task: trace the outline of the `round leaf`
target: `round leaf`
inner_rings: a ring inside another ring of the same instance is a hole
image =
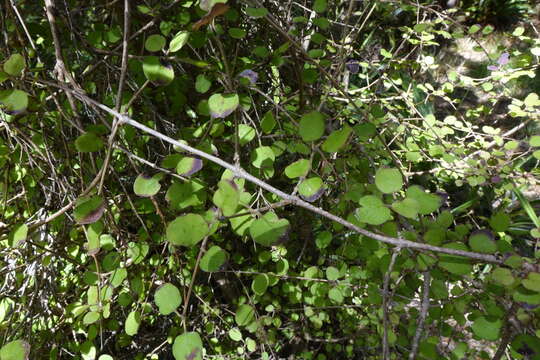
[[[239,98],[237,94],[213,94],[208,100],[208,104],[211,115],[214,118],[224,118],[231,114],[231,113],[235,111],[239,104]]]
[[[426,215],[431,213],[437,210],[442,204],[442,198],[438,195],[425,192],[420,186],[412,186],[407,189],[406,195],[408,199],[409,198],[416,200],[418,207],[418,213],[422,215]]]
[[[245,326],[252,322],[253,318],[254,320],[255,310],[250,305],[244,304],[239,306],[235,315],[235,319],[236,323],[240,326]]]
[[[199,74],[196,79],[195,86],[196,91],[200,93],[206,93],[210,88],[212,83],[211,82],[204,74]]]
[[[180,292],[177,287],[170,283],[166,283],[159,287],[155,293],[154,298],[154,303],[158,306],[160,314],[167,315],[173,312],[180,306],[181,302],[181,296]]]
[[[263,295],[266,291],[268,287],[269,283],[268,275],[264,274],[259,274],[257,275],[256,275],[252,282],[251,287],[255,294],[259,295]]]
[[[402,188],[403,184],[403,179],[401,174],[398,169],[390,168],[382,168],[378,169],[375,175],[375,184],[380,191],[388,194],[393,193],[398,191]]]
[[[298,187],[299,194],[308,202],[312,202],[320,198],[324,192],[325,188],[322,180],[318,177],[314,177],[302,181]]]
[[[360,208],[356,210],[356,215],[359,221],[369,224],[374,225],[380,225],[387,221],[392,220],[392,216],[391,212],[378,197],[372,195],[368,195],[363,197],[359,200]]]
[[[157,34],[153,34],[155,35],[151,35],[146,39],[145,43],[145,47],[147,51],[153,52],[160,51],[165,46],[166,40],[164,36]]]
[[[292,179],[293,178],[303,177],[307,175],[311,167],[310,161],[305,159],[300,159],[291,164],[286,167],[284,172],[287,177]]]
[[[11,76],[19,76],[25,67],[25,60],[23,56],[17,53],[14,53],[7,59],[3,66],[4,72]]]
[[[237,209],[240,198],[240,194],[238,190],[237,186],[233,181],[229,180],[223,180],[219,182],[219,188],[215,193],[213,199],[213,203],[220,208],[224,216],[230,216],[235,214]]]
[[[475,320],[471,327],[475,335],[482,339],[493,341],[498,340],[500,335],[500,330],[503,322],[499,319],[489,320],[486,317],[482,316],[475,319]]]
[[[78,224],[90,224],[95,222],[99,220],[103,214],[105,209],[104,202],[101,197],[97,196],[92,196],[94,197],[80,199],[77,205],[74,210],[74,218]]]
[[[253,151],[251,155],[251,159],[253,166],[260,169],[263,168],[271,168],[275,160],[275,154],[271,147],[266,146],[262,146],[257,148]]]
[[[325,117],[321,112],[313,111],[302,116],[299,125],[299,133],[304,141],[313,141],[317,140],[324,134],[325,124]]]
[[[289,221],[285,219],[279,219],[275,213],[271,212],[268,212],[258,219],[252,222],[249,228],[250,234],[254,241],[265,246],[272,246],[281,240],[286,234],[289,227]]]
[[[11,246],[15,247],[17,246],[26,240],[28,232],[28,227],[27,225],[23,223],[24,224],[19,224],[14,227],[10,232],[8,237],[9,243]]]
[[[3,346],[0,350],[0,360],[28,360],[30,352],[30,347],[29,343],[23,340],[16,340],[8,343]]]
[[[491,254],[497,252],[497,246],[493,238],[493,234],[486,230],[481,230],[483,231],[478,231],[472,234],[469,238],[469,245],[472,251],[483,253],[487,253]]]
[[[438,265],[442,268],[448,271],[453,274],[460,275],[466,275],[471,273],[473,269],[469,259],[460,256],[456,256],[444,254],[439,256],[439,261]],[[465,244],[459,243],[451,243],[443,246],[443,247],[447,248],[467,251],[469,250]]]
[[[0,108],[4,111],[11,114],[17,114],[23,112],[27,108],[28,104],[28,94],[21,90],[15,89],[10,90],[0,90],[0,105],[2,105]]]
[[[134,192],[137,195],[143,197],[150,197],[156,195],[160,189],[161,186],[157,176],[152,177],[141,174],[136,179],[133,186]]]
[[[169,52],[173,53],[178,51],[186,44],[189,39],[189,32],[185,31],[180,31],[182,32],[177,33],[173,39],[171,41],[169,45]]]
[[[178,217],[169,224],[166,231],[166,236],[168,241],[175,245],[190,247],[201,241],[208,233],[208,225],[202,216],[197,214],[187,214],[182,216]]]
[[[173,355],[176,360],[202,360],[203,347],[201,339],[198,333],[194,332],[188,332],[176,337],[174,342],[172,351]]]
[[[505,213],[501,211],[496,213],[491,216],[489,223],[492,229],[497,232],[502,232],[506,231],[509,227],[511,222],[510,216]]]
[[[146,56],[143,61],[143,72],[146,78],[150,81],[157,85],[166,85],[173,81],[174,77],[174,71],[171,66],[162,65],[158,57],[154,56]]]
[[[406,198],[401,201],[397,201],[392,204],[392,209],[402,216],[413,219],[418,216],[419,208],[419,203],[414,199],[410,198]]]
[[[212,272],[220,270],[227,260],[228,256],[227,252],[218,246],[213,246],[207,250],[205,254],[201,259],[200,263],[200,267],[203,271],[208,272]]]
[[[321,147],[324,151],[329,152],[336,152],[345,145],[352,131],[352,128],[346,124],[345,124],[343,128],[339,130],[333,131],[323,143]]]
[[[128,316],[125,323],[125,330],[126,334],[130,336],[134,336],[138,331],[141,320],[140,317],[140,313],[137,311],[131,311],[128,315]]]
[[[78,152],[92,152],[99,151],[104,145],[102,140],[95,134],[91,132],[88,132],[78,137],[75,142],[75,146]]]
[[[177,163],[176,170],[179,175],[186,176],[191,176],[201,170],[203,166],[203,162],[200,158],[190,157],[189,156],[183,158]]]

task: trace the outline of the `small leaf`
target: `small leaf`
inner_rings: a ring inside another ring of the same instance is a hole
[[[408,218],[415,219],[418,215],[419,210],[420,206],[418,202],[414,199],[410,198],[406,198],[401,201],[397,201],[392,204],[392,209],[401,215]]]
[[[180,292],[177,287],[169,283],[165,283],[158,288],[155,293],[154,297],[154,301],[159,308],[159,312],[163,315],[167,315],[173,312],[180,306],[181,302],[181,296]]]
[[[150,197],[156,195],[159,191],[161,186],[159,182],[159,178],[156,176],[152,177],[142,174],[136,178],[133,187],[134,193],[139,196],[144,197]]]
[[[272,131],[276,124],[276,121],[271,111],[268,111],[263,117],[260,124],[261,126],[262,131],[266,134],[268,134]]]
[[[258,219],[252,222],[249,228],[250,234],[254,241],[265,246],[271,246],[276,244],[286,236],[289,226],[289,221],[285,219],[279,219],[275,213],[271,212],[268,212]]]
[[[524,104],[529,107],[540,106],[540,100],[538,94],[534,93],[531,93],[527,95],[527,96],[524,100]]]
[[[314,4],[313,5],[313,10],[318,13],[322,13],[326,11],[327,5],[327,1],[325,0],[315,0]]]
[[[211,82],[204,74],[199,74],[196,79],[195,88],[197,92],[202,93],[206,93],[210,88],[212,83]]]
[[[235,322],[240,326],[245,326],[251,323],[254,318],[255,312],[255,310],[250,305],[244,304],[240,305],[236,312],[235,317]]]
[[[224,118],[231,114],[231,113],[235,111],[239,104],[239,98],[237,94],[224,94],[214,94],[209,98],[208,103],[209,108],[212,118]]]
[[[201,241],[208,233],[208,225],[202,216],[197,214],[187,214],[182,216],[178,217],[169,224],[166,231],[166,237],[169,242],[175,245],[190,247]]]
[[[246,10],[247,15],[251,17],[258,18],[260,18],[265,16],[268,14],[268,10],[265,8],[252,8],[248,7]]]
[[[18,53],[14,53],[7,59],[3,66],[4,72],[11,76],[17,76],[21,74],[25,67],[26,66],[24,57]]]
[[[145,49],[151,52],[154,52],[162,50],[165,45],[166,41],[165,37],[161,35],[157,34],[153,34],[148,37],[145,42]]]
[[[333,288],[329,290],[328,295],[329,298],[332,302],[336,304],[340,304],[343,303],[344,298],[343,295],[340,290],[336,288]]]
[[[255,294],[259,295],[263,295],[266,291],[268,287],[269,283],[269,279],[267,275],[265,274],[257,274],[253,280],[251,287]]]
[[[100,313],[95,311],[91,311],[86,314],[83,319],[83,323],[86,325],[92,324],[99,320],[101,316],[100,317]]]
[[[172,82],[175,76],[173,68],[169,65],[165,65],[161,64],[160,59],[155,56],[146,56],[143,61],[143,72],[147,79],[157,85],[167,85]]]
[[[496,267],[491,274],[491,279],[497,283],[504,286],[510,286],[514,284],[515,280],[510,269],[500,267]]]
[[[28,94],[21,90],[15,89],[10,90],[0,90],[0,105],[2,105],[0,109],[7,113],[15,115],[23,112],[27,108],[28,104]]]
[[[3,346],[0,350],[0,360],[28,360],[30,352],[30,347],[29,343],[23,340],[16,340],[8,343]]]
[[[169,45],[169,52],[172,53],[179,51],[184,45],[188,42],[190,34],[188,31],[179,31],[171,41]]]
[[[446,254],[442,254],[438,256],[440,258],[438,265],[442,268],[448,271],[453,274],[460,275],[466,275],[471,273],[473,269],[469,259],[459,256],[450,255]],[[443,247],[452,249],[468,251],[469,250],[465,244],[459,243],[452,243],[446,244]]]
[[[254,128],[244,124],[240,124],[238,127],[238,133],[239,143],[242,147],[243,146],[248,143],[255,138],[256,133]]]
[[[540,273],[532,272],[530,272],[527,277],[527,278],[522,280],[522,285],[527,289],[536,292],[540,292]]]
[[[268,168],[272,168],[273,164],[275,160],[275,154],[271,147],[266,146],[262,146],[257,148],[252,152],[251,157],[251,161],[253,165],[257,168],[261,169]]]
[[[309,173],[311,166],[311,164],[309,160],[305,159],[299,159],[285,168],[284,172],[287,177],[291,179],[305,176]]]
[[[200,267],[203,271],[208,272],[212,272],[220,270],[226,262],[228,258],[228,253],[224,250],[218,246],[213,246],[207,250],[203,257],[201,259],[200,263]]]
[[[202,360],[203,348],[202,342],[200,337],[197,332],[188,332],[178,336],[177,336],[174,342],[172,351],[173,355],[176,360]]]
[[[140,312],[134,310],[129,313],[126,319],[125,326],[125,331],[127,335],[132,336],[136,335],[138,331],[140,324],[141,321]]]
[[[303,199],[309,202],[312,202],[318,199],[325,192],[324,184],[321,178],[317,177],[311,177],[313,178],[306,179],[301,182],[298,187],[298,191]]]
[[[471,249],[476,252],[485,253],[491,254],[497,252],[497,246],[493,238],[493,234],[487,230],[481,230],[475,232],[470,235],[469,240],[469,245]]]
[[[240,198],[240,194],[236,185],[233,181],[229,180],[221,180],[218,185],[218,189],[215,193],[213,197],[213,203],[220,208],[224,216],[231,216],[235,214],[237,209]]]
[[[313,141],[317,140],[324,134],[325,124],[325,117],[321,112],[313,111],[302,116],[299,125],[299,133],[304,141]]]
[[[323,143],[321,147],[324,151],[332,153],[333,152],[338,152],[346,143],[352,131],[352,128],[346,124],[345,124],[342,129],[333,131]]]
[[[246,35],[246,31],[242,29],[238,28],[230,28],[228,31],[229,35],[233,38],[237,39],[241,39],[245,37]]]
[[[105,209],[104,202],[102,198],[96,195],[92,197],[80,199],[74,210],[74,218],[78,224],[90,224],[95,222],[99,220],[103,214]]]
[[[392,216],[391,212],[378,197],[372,195],[368,195],[363,197],[359,200],[360,208],[356,210],[356,215],[359,221],[372,225],[380,225],[387,221],[392,220]]]
[[[532,147],[540,147],[540,136],[538,135],[534,136],[532,136],[529,140],[529,145]]]
[[[28,227],[27,225],[23,223],[24,224],[19,224],[15,226],[14,227],[10,232],[8,238],[8,239],[10,246],[15,247],[19,246],[21,244],[26,240],[28,232]]]
[[[188,156],[181,159],[176,166],[176,170],[179,175],[189,177],[201,170],[203,166],[203,162],[200,158],[190,157]]]
[[[493,341],[500,339],[500,330],[503,322],[499,319],[489,320],[483,316],[479,316],[481,317],[476,318],[474,322],[471,327],[475,335],[482,339]]]
[[[375,175],[375,184],[380,191],[387,194],[393,193],[398,191],[402,188],[403,184],[403,179],[401,174],[398,169],[390,168],[382,168],[378,169]]]
[[[91,132],[88,132],[82,135],[81,135],[76,139],[75,144],[77,151],[82,152],[94,152],[100,150],[104,145],[102,140],[95,134]]]
[[[408,188],[406,192],[406,196],[417,201],[418,205],[418,213],[422,215],[426,215],[431,213],[439,209],[442,204],[442,198],[438,195],[430,193],[425,192],[420,186],[415,185]]]

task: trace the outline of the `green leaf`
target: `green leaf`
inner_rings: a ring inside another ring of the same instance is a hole
[[[209,98],[208,103],[209,108],[212,118],[224,118],[226,117],[235,111],[239,104],[239,98],[237,94],[221,94],[217,93],[219,94],[214,94]]]
[[[104,201],[101,197],[96,195],[92,197],[79,199],[79,200],[74,210],[74,215],[75,221],[79,224],[90,224],[95,222],[99,220],[103,214],[105,209]]]
[[[282,240],[282,238],[286,236],[289,226],[289,221],[285,219],[279,219],[275,213],[271,212],[268,212],[258,219],[252,222],[249,228],[250,234],[254,241],[265,246],[271,246]]]
[[[28,227],[25,223],[21,224],[15,225],[9,234],[8,239],[10,246],[15,247],[16,247],[21,244],[26,240],[28,233]]]
[[[374,225],[380,225],[387,221],[392,220],[392,216],[391,212],[378,197],[372,195],[368,195],[363,197],[359,200],[360,208],[356,210],[356,215],[359,221],[369,224]]]
[[[242,147],[243,146],[248,143],[255,138],[256,133],[254,128],[244,124],[240,124],[238,127],[238,133],[239,143]]]
[[[126,334],[130,336],[134,336],[138,331],[140,324],[141,321],[140,312],[134,310],[129,313],[126,319],[125,324],[125,330]]]
[[[272,131],[276,124],[276,121],[271,111],[267,111],[269,112],[266,112],[262,119],[260,124],[261,126],[262,131],[266,134],[268,134]]]
[[[492,215],[489,221],[491,227],[494,231],[499,232],[503,232],[507,230],[509,228],[511,220],[509,215],[501,211],[496,213]]]
[[[28,94],[21,90],[15,89],[10,90],[0,90],[0,104],[3,111],[9,113],[13,114],[17,114],[22,112],[27,109],[28,103]]]
[[[166,237],[169,242],[175,245],[190,247],[201,241],[208,233],[208,225],[201,215],[191,213],[178,217],[169,224],[166,231]]]
[[[336,304],[340,304],[343,303],[344,299],[342,292],[337,288],[333,288],[329,290],[328,295],[329,299],[334,303]]]
[[[352,131],[352,128],[346,124],[345,124],[343,128],[339,130],[333,131],[323,143],[321,147],[324,151],[329,152],[338,152],[340,148],[342,148],[346,143]]]
[[[311,203],[321,197],[325,190],[324,184],[321,178],[317,177],[312,177],[304,180],[299,184],[298,189],[299,193],[303,199]]]
[[[93,311],[91,311],[86,314],[83,319],[83,324],[87,325],[92,324],[99,320],[101,316],[99,312]]]
[[[229,35],[233,38],[237,39],[241,39],[245,37],[246,35],[246,31],[242,29],[238,28],[230,28],[228,31]]]
[[[189,39],[190,33],[186,31],[180,31],[180,32],[176,34],[174,38],[171,41],[169,45],[169,52],[172,53],[179,51],[187,42]]]
[[[327,5],[327,1],[325,0],[315,0],[314,4],[313,5],[313,10],[318,13],[322,13],[326,11]]]
[[[375,177],[375,184],[378,189],[382,192],[388,194],[393,193],[398,191],[402,188],[403,184],[403,179],[401,174],[398,169],[390,168],[381,168],[376,171]]]
[[[527,107],[531,107],[540,106],[540,99],[537,93],[531,93],[527,95],[528,96],[524,99],[524,103]]]
[[[176,337],[174,342],[172,351],[174,356],[175,360],[202,360],[203,351],[203,347],[201,339],[197,332],[188,332]]]
[[[240,330],[236,327],[230,329],[228,333],[229,337],[234,341],[238,342],[242,340],[242,334]]]
[[[255,312],[254,308],[252,306],[245,304],[241,305],[240,305],[236,312],[235,317],[235,322],[240,326],[246,326],[250,324],[254,318]]]
[[[139,264],[147,255],[149,251],[149,247],[148,243],[139,241],[137,242],[132,242],[128,243],[127,255],[131,258],[134,264]]]
[[[453,274],[460,275],[466,275],[471,273],[473,269],[472,265],[470,264],[470,260],[464,257],[444,254],[439,254],[439,261],[438,265],[442,268],[448,271]],[[469,250],[465,244],[459,243],[452,243],[446,244],[443,247],[452,249],[468,251]]]
[[[154,52],[162,50],[165,45],[166,41],[165,37],[161,35],[157,34],[153,34],[148,37],[145,42],[145,49],[151,52]]]
[[[143,72],[146,78],[153,83],[157,85],[167,85],[173,81],[175,76],[173,68],[169,65],[165,65],[161,64],[160,59],[155,56],[148,56],[144,58],[142,68],[143,66]]]
[[[82,135],[81,135],[76,139],[75,144],[77,151],[82,152],[92,152],[99,151],[104,145],[102,140],[95,134],[91,132],[88,132]]]
[[[203,166],[203,161],[199,158],[187,156],[181,159],[178,163],[176,167],[176,171],[179,175],[189,177],[201,170]]]
[[[14,53],[6,60],[3,66],[4,72],[11,76],[17,76],[21,74],[25,67],[26,66],[24,57],[18,53]]]
[[[251,161],[253,165],[257,168],[261,169],[268,168],[272,168],[273,164],[275,160],[275,154],[271,147],[266,146],[262,146],[257,148],[252,152],[251,157]]]
[[[514,284],[515,280],[511,270],[506,268],[498,267],[492,271],[491,276],[492,281],[493,281],[501,285],[508,287]]]
[[[165,283],[159,287],[156,291],[154,295],[154,303],[159,307],[159,312],[163,315],[167,315],[173,312],[180,306],[181,302],[181,296],[180,292],[177,287],[169,283]]]
[[[245,9],[248,16],[256,18],[260,18],[265,16],[268,14],[268,10],[265,8],[253,8],[249,7]]]
[[[29,359],[30,347],[29,343],[23,340],[16,340],[5,344],[0,350],[0,360],[25,360]]]
[[[540,147],[540,136],[536,135],[537,136],[532,136],[529,140],[529,145],[533,147]]]
[[[266,291],[268,287],[269,283],[269,279],[267,275],[265,274],[259,274],[257,275],[256,275],[252,282],[251,287],[255,294],[259,295],[263,295]]]
[[[142,174],[136,177],[133,187],[134,193],[139,196],[144,197],[151,197],[157,194],[160,190],[161,186],[159,182],[159,176],[154,176],[152,177]]]
[[[302,116],[299,125],[299,133],[304,141],[313,141],[317,140],[324,134],[325,124],[325,117],[321,112],[313,111]]]
[[[499,319],[495,319],[491,320],[483,316],[480,316],[474,320],[474,322],[471,327],[475,335],[482,339],[492,341],[499,340],[500,336],[500,330],[503,322]]]
[[[442,198],[438,195],[425,192],[420,186],[415,185],[408,188],[406,192],[406,196],[417,201],[418,205],[418,213],[422,215],[426,215],[431,213],[439,209],[442,204]]]
[[[497,246],[494,240],[493,234],[486,230],[481,230],[473,233],[469,238],[469,245],[471,249],[476,252],[492,254],[497,251]]]
[[[335,281],[336,280],[340,277],[340,273],[338,269],[332,266],[329,266],[326,270],[326,278],[331,281]]]
[[[205,93],[210,89],[211,85],[211,80],[207,78],[204,74],[199,74],[196,79],[195,88],[197,92],[201,93]]]
[[[518,302],[522,302],[533,305],[540,305],[540,293],[535,291],[532,291],[522,286],[520,286],[512,290],[512,294],[513,300]]]
[[[224,216],[231,216],[235,214],[239,202],[240,196],[237,185],[231,180],[221,180],[218,185],[218,189],[215,193],[213,197],[213,203],[220,208]]]
[[[309,160],[305,159],[299,159],[285,168],[284,172],[287,177],[292,179],[295,178],[302,177],[306,176],[309,172],[311,168],[311,164]]]
[[[220,270],[226,262],[228,258],[228,253],[224,250],[218,246],[213,246],[207,250],[205,254],[201,259],[200,263],[200,267],[203,271],[208,272],[212,272]]]
[[[414,199],[410,198],[406,198],[401,201],[397,201],[392,204],[392,209],[401,215],[408,218],[415,219],[418,215],[419,210],[420,206],[418,202]]]
[[[536,292],[540,292],[540,273],[532,272],[530,272],[527,277],[527,278],[522,280],[522,285],[527,289]]]

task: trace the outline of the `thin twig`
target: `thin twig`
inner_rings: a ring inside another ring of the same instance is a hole
[[[388,336],[388,332],[389,322],[388,315],[389,291],[389,287],[391,274],[393,270],[397,257],[401,250],[398,246],[393,253],[391,259],[388,269],[384,277],[383,288],[383,302],[382,306],[383,314],[383,341],[382,348],[383,346],[382,360],[388,360],[390,355],[389,351]]]
[[[422,299],[420,314],[418,320],[417,327],[409,356],[409,360],[414,360],[416,357],[419,348],[419,344],[427,315],[429,309],[430,301],[430,291],[431,275],[429,271],[425,271],[423,274],[424,284],[423,282]]]

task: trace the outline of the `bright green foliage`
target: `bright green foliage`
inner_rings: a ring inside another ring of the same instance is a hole
[[[94,152],[102,149],[104,145],[102,140],[92,132],[88,132],[78,137],[75,142],[75,146],[79,152]]]
[[[167,315],[173,312],[180,306],[182,298],[181,297],[180,292],[177,287],[170,283],[166,283],[159,287],[156,291],[154,295],[154,301],[159,310],[162,315]]]
[[[240,194],[237,185],[233,181],[229,180],[221,180],[218,185],[218,190],[214,194],[213,199],[213,203],[220,208],[224,216],[230,216],[236,213],[236,209],[237,209],[240,198]]]
[[[153,34],[146,39],[145,45],[145,49],[151,52],[156,52],[161,50],[165,46],[166,40],[162,35],[157,34]]]
[[[321,147],[324,151],[329,152],[336,152],[340,150],[344,146],[352,132],[352,128],[345,124],[343,128],[339,130],[333,131],[323,143]]]
[[[311,165],[308,159],[300,159],[286,167],[284,172],[287,177],[292,179],[294,178],[303,177],[307,175],[310,169]]]
[[[228,255],[226,251],[222,249],[218,246],[213,246],[209,248],[201,259],[200,266],[203,271],[210,272],[218,271],[224,265],[228,258]]]
[[[403,179],[401,174],[398,169],[390,168],[382,168],[378,169],[375,175],[375,183],[377,187],[381,192],[386,193],[393,193],[398,191],[402,188],[403,184]]]
[[[482,339],[491,340],[493,341],[499,339],[502,322],[501,320],[491,320],[483,316],[481,316],[474,320],[472,327],[475,335]]]
[[[304,141],[313,141],[317,140],[324,134],[325,124],[325,116],[321,113],[317,111],[312,111],[302,116],[300,120],[299,127],[299,133]]]
[[[243,304],[245,305],[240,305],[237,310],[235,316],[235,322],[240,326],[246,326],[251,323],[251,322],[254,318],[254,308],[249,305]]]
[[[180,31],[180,32],[176,34],[174,38],[171,41],[169,45],[169,52],[172,53],[179,51],[186,44],[189,39],[189,32],[185,31]]]
[[[203,347],[201,339],[198,333],[194,332],[188,332],[176,337],[173,346],[173,355],[176,360],[203,360]]]
[[[469,245],[473,251],[484,253],[493,253],[498,249],[493,239],[493,235],[487,231],[479,231],[472,234],[469,238]]]
[[[201,215],[191,213],[175,218],[167,227],[166,236],[168,241],[175,245],[190,247],[201,241],[208,233],[208,224]]]
[[[131,311],[128,315],[125,322],[125,331],[127,335],[133,336],[137,334],[141,321],[140,313],[136,311]]]
[[[368,195],[361,198],[359,202],[361,207],[357,209],[356,214],[359,221],[364,222],[368,224],[375,225],[380,225],[387,221],[392,220],[391,212],[380,199],[372,195]]]
[[[239,104],[239,98],[237,94],[213,94],[208,100],[208,104],[210,112],[213,118],[224,118],[226,117],[235,111]]]
[[[289,221],[286,219],[279,219],[275,213],[271,212],[268,212],[250,224],[249,228],[249,232],[254,241],[265,246],[270,246],[275,244],[279,241],[284,240],[289,227]]]
[[[25,224],[21,224],[14,226],[12,230],[9,235],[9,242],[11,246],[16,247],[20,244],[26,240],[28,232],[28,226]]]
[[[392,205],[392,209],[402,216],[413,219],[417,217],[419,210],[420,206],[417,200],[410,198],[403,199],[405,200],[394,202]]]
[[[18,113],[24,111],[28,106],[28,94],[24,91],[16,89],[10,90],[0,90],[0,109],[3,109],[8,112],[14,113]]]
[[[13,54],[4,62],[3,69],[8,75],[13,76],[19,76],[24,69],[25,67],[25,61],[24,57],[20,54],[14,53],[16,54]]]
[[[211,85],[211,80],[207,78],[204,74],[201,74],[197,76],[195,84],[195,89],[200,93],[205,93],[210,89]]]
[[[321,178],[317,177],[314,177],[303,180],[298,186],[298,190],[301,196],[307,201],[312,202],[316,200],[323,194],[325,189],[324,184]]]
[[[23,340],[16,340],[8,343],[4,345],[0,348],[0,360],[25,360],[29,359],[30,347],[29,343]]]
[[[263,295],[266,291],[268,287],[269,283],[269,279],[267,275],[265,274],[259,274],[257,275],[256,275],[252,282],[251,287],[254,293],[258,295]]]
[[[99,220],[103,214],[105,208],[103,199],[99,196],[96,195],[89,198],[83,198],[78,200],[74,212],[74,218],[78,224],[91,224]]]
[[[144,175],[139,175],[136,179],[133,185],[133,189],[135,194],[142,197],[149,197],[153,196],[157,194],[161,187],[159,180],[156,176],[152,177]]]
[[[148,56],[144,58],[142,66],[144,74],[148,80],[152,82],[157,85],[167,85],[172,82],[175,76],[172,67],[164,65],[161,63],[159,58],[155,56]]]

